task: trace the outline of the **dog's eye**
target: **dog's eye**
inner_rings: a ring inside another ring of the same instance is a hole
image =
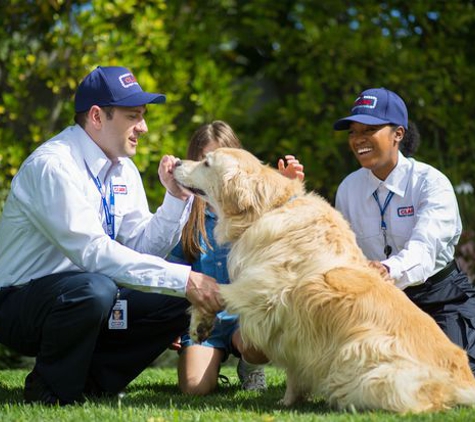
[[[206,159],[204,162],[204,166],[207,167],[211,166],[210,165],[208,161]]]

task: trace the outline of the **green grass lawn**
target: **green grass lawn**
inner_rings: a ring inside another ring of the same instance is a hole
[[[278,400],[283,396],[285,388],[285,377],[282,372],[271,366],[265,367],[269,389],[264,393],[245,392],[238,389],[235,365],[225,365],[221,372],[230,379],[230,385],[221,385],[215,393],[205,397],[192,397],[181,395],[176,384],[176,369],[172,367],[152,367],[148,369],[127,388],[125,396],[121,398],[90,401],[82,405],[68,406],[63,408],[38,405],[27,405],[22,403],[22,394],[23,382],[28,370],[24,369],[6,370],[0,371],[0,422],[13,421],[82,421],[112,422],[129,421],[147,422],[184,421],[260,421],[264,422],[291,421],[359,422],[374,421],[429,421],[434,422],[467,421],[475,421],[475,409],[458,409],[431,415],[412,415],[400,416],[383,412],[367,412],[355,414],[339,412],[329,409],[323,400],[317,400],[289,409],[278,404]]]

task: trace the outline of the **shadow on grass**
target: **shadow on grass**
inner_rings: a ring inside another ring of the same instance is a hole
[[[279,400],[284,396],[285,386],[270,386],[266,392],[249,392],[241,390],[238,385],[221,386],[212,394],[200,397],[182,394],[177,386],[157,384],[153,384],[148,386],[132,385],[128,387],[126,396],[122,400],[122,405],[138,407],[153,406],[169,408],[172,402],[174,407],[181,409],[201,410],[205,407],[230,410],[228,411],[249,410],[260,413],[268,413],[274,411],[289,411],[297,413],[314,413],[324,414],[332,411],[324,400],[316,400],[298,404],[289,408],[279,404]]]
[[[4,383],[0,383],[0,404],[23,404],[23,388],[6,386]]]
[[[127,387],[125,396],[121,400],[120,405],[137,408],[155,406],[160,408],[169,409],[172,403],[178,409],[201,410],[205,407],[221,409],[226,409],[230,411],[243,410],[266,413],[274,411],[291,411],[297,413],[327,413],[331,411],[323,400],[306,402],[289,408],[277,403],[283,396],[286,389],[282,386],[270,386],[266,392],[259,393],[242,391],[238,385],[221,386],[212,394],[202,397],[193,396],[182,394],[176,385],[158,384],[152,383],[147,385],[140,385],[132,384]],[[0,404],[23,405],[23,388],[9,385],[4,382],[0,382]],[[92,399],[88,400],[90,404],[106,405],[113,407],[119,407],[119,397]]]
[[[214,393],[201,397],[182,394],[176,384],[170,384],[157,382],[133,383],[127,387],[125,396],[121,398],[117,397],[87,400],[91,405],[106,406],[113,408],[124,406],[134,408],[144,408],[155,407],[168,409],[172,406],[182,410],[197,410],[201,411],[205,408],[232,411],[251,411],[259,413],[270,413],[276,411],[281,411],[302,414],[324,414],[332,412],[324,400],[316,400],[298,404],[289,408],[279,404],[279,400],[284,396],[285,385],[271,385],[266,392],[250,392],[241,390],[238,384],[220,385]],[[23,387],[8,381],[0,381],[0,405],[23,405]]]

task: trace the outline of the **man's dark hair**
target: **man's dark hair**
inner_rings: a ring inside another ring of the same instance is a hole
[[[87,119],[88,111],[83,111],[85,112],[76,113],[74,117],[74,121],[80,126],[84,129],[86,124]],[[114,106],[104,106],[100,108],[105,112],[107,120],[112,120],[114,112]]]

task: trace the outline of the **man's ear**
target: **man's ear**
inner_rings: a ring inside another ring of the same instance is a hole
[[[88,114],[88,119],[92,126],[93,125],[95,129],[99,130],[100,129],[102,125],[102,120],[101,109],[98,105],[94,105],[89,109]]]

